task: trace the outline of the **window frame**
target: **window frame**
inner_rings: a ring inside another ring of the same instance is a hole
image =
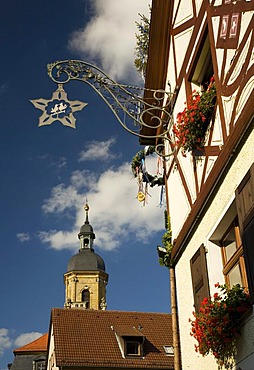
[[[244,258],[243,244],[241,238],[240,230],[239,226],[238,217],[236,217],[227,229],[223,235],[220,241],[221,252],[222,256],[223,269],[222,271],[227,285],[231,286],[230,281],[229,273],[238,265],[239,266],[241,281],[240,285],[244,287],[247,291],[248,287],[248,283],[247,279],[245,263]],[[224,244],[225,239],[231,230],[233,230],[235,238],[236,247],[236,251],[231,255],[229,259],[227,259],[226,250],[227,247]]]
[[[122,335],[123,343],[124,358],[142,358],[144,349],[143,347],[145,339],[143,336],[129,335]],[[132,346],[134,345],[135,346],[135,350],[137,350],[137,353],[130,351],[128,347],[129,345]]]
[[[164,351],[167,356],[174,356],[174,347],[171,345],[163,345],[163,347]]]
[[[128,357],[141,357],[142,353],[141,348],[141,343],[139,341],[135,340],[127,339],[129,340],[125,340],[125,356]],[[137,353],[130,353],[132,352],[128,351],[128,347],[129,345],[133,346],[135,345],[136,350],[137,348]]]
[[[209,83],[211,78],[214,74],[214,68],[212,58],[209,36],[208,28],[206,27],[204,31],[203,36],[197,50],[192,68],[190,72],[189,79],[190,82],[198,86],[202,86],[203,88],[207,87]]]
[[[46,370],[46,359],[44,358],[38,358],[34,360],[33,363],[33,369],[36,370]]]

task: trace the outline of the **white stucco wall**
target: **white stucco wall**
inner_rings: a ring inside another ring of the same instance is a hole
[[[190,260],[201,244],[204,243],[208,251],[207,256],[210,286],[213,291],[214,284],[218,282],[224,283],[222,272],[221,254],[218,246],[208,241],[209,236],[217,223],[232,201],[236,189],[244,176],[252,165],[254,157],[254,131],[250,134],[243,147],[231,166],[212,203],[207,210],[183,254],[176,267],[177,292],[179,315],[180,334],[181,342],[181,350],[183,362],[183,369],[208,370],[218,369],[212,357],[207,357],[203,358],[196,353],[194,347],[195,340],[190,335],[190,325],[189,320],[192,316],[193,296],[190,265]],[[241,358],[245,358],[244,362],[254,364],[254,356],[251,352],[254,346],[253,344],[254,340],[250,342],[250,336],[249,329],[242,330],[242,343],[246,335],[250,346],[247,350],[241,343]],[[254,331],[254,319],[252,318],[251,324],[252,334]],[[241,366],[243,370],[253,370],[253,364],[251,368]]]
[[[48,355],[47,370],[57,370],[60,368],[56,367],[55,350],[54,336],[53,331],[53,327],[52,325],[49,335],[49,350]]]
[[[190,260],[202,243],[208,250],[207,257],[209,280],[211,294],[215,293],[214,284],[218,282],[224,283],[220,248],[210,238],[222,217],[227,211],[234,201],[235,191],[254,160],[254,133],[252,132],[241,151],[237,155],[213,200],[188,244],[176,267],[176,276],[180,331],[182,362],[183,370],[217,370],[217,365],[212,356],[204,358],[196,353],[194,347],[195,340],[190,336],[190,326],[189,319],[192,315],[194,301],[190,265]],[[166,166],[166,173],[170,172],[167,185],[167,189],[169,209],[173,239],[177,237],[187,218],[198,193],[201,180],[206,179],[212,169],[217,157],[209,157],[207,168],[204,168],[205,161],[200,160],[194,178],[192,154],[187,153],[187,158],[182,157],[180,153],[172,167],[172,159],[168,159]],[[187,49],[195,26],[190,26],[189,28],[171,37],[171,46],[169,52],[169,59],[166,83],[170,82],[173,92],[176,86],[176,82],[182,67]],[[235,49],[227,49],[225,54],[225,48],[215,48],[215,57],[219,79],[222,71],[224,76],[230,74],[229,86],[241,73],[243,64],[249,45],[250,35],[242,53],[231,74],[232,60],[237,54]],[[254,370],[254,365],[248,368],[254,361],[250,346],[254,347],[254,340],[248,339],[246,344],[244,338],[252,338],[248,330],[254,331],[254,318],[248,321],[247,327],[243,327],[242,333],[243,337],[239,349],[239,366],[243,370]],[[173,12],[174,28],[190,19],[192,12],[192,3],[189,0],[175,3]],[[222,107],[217,107],[211,140],[211,145],[223,148],[225,136],[223,139],[220,117]],[[246,84],[238,103],[232,121],[236,123],[253,89],[254,81],[254,76]],[[227,134],[229,134],[229,125],[236,96],[236,91],[232,96],[222,97],[222,106],[225,117]],[[185,110],[186,92],[185,79],[180,85],[174,109],[174,122],[176,122],[176,114]],[[220,24],[220,12],[211,18],[211,36],[217,41]],[[254,12],[246,12],[242,14],[241,29],[239,39],[239,46],[248,25]],[[193,40],[193,50],[186,64],[188,72],[194,60],[194,55],[200,38],[201,26],[197,33],[196,40]],[[198,12],[203,0],[194,0]],[[189,189],[189,199],[184,190],[184,185]],[[223,3],[222,0],[216,0],[215,5],[219,6]],[[203,17],[203,25],[207,17]],[[249,64],[253,64],[252,57]]]
[[[241,326],[240,327],[240,334],[237,339],[237,347],[238,349],[236,365],[236,369],[249,370],[253,370],[254,366],[254,315],[249,316],[249,314],[243,321]]]

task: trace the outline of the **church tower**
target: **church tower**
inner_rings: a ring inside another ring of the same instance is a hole
[[[66,294],[65,308],[78,308],[99,310],[101,309],[106,310],[106,287],[108,280],[108,275],[105,270],[105,264],[102,258],[94,252],[93,243],[95,236],[93,229],[89,222],[88,216],[89,208],[87,203],[84,208],[86,215],[85,221],[80,230],[78,237],[80,241],[80,247],[79,252],[70,259],[68,264],[67,271],[64,275],[64,279]]]

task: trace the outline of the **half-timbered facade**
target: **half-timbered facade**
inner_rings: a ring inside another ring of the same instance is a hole
[[[194,340],[190,335],[190,320],[193,310],[198,309],[203,298],[213,294],[215,290],[215,283],[234,285],[238,283],[249,290],[253,303],[254,293],[254,109],[254,29],[254,1],[242,0],[238,1],[226,0],[209,1],[195,0],[152,0],[149,51],[146,76],[146,88],[167,90],[169,83],[173,94],[172,101],[173,113],[169,137],[170,141],[166,142],[165,151],[165,167],[167,206],[170,216],[174,247],[172,253],[175,268],[182,369],[217,369],[213,356],[204,358],[195,351]],[[183,122],[186,117],[191,120],[191,108],[187,114],[185,108],[194,92],[209,91],[211,78],[216,88],[216,95],[212,101],[212,110],[206,118],[207,129],[201,140],[198,135],[196,146],[183,146],[188,138],[187,129],[180,135],[176,128],[177,122]],[[236,369],[249,370],[253,369],[254,357],[254,318],[251,310],[243,317],[240,329],[241,333],[237,345]],[[141,144],[148,145],[157,143],[154,138],[145,138],[146,134],[155,135],[155,130],[144,128]]]

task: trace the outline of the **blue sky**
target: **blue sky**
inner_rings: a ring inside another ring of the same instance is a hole
[[[63,275],[66,271],[68,260],[80,248],[77,235],[85,217],[83,208],[87,197],[90,208],[89,216],[96,235],[94,250],[104,258],[109,278],[107,293],[107,309],[168,312],[170,304],[168,269],[159,266],[156,248],[164,232],[164,206],[160,207],[160,188],[149,189],[148,204],[144,207],[136,199],[138,188],[130,169],[131,158],[141,149],[137,137],[131,135],[122,128],[107,106],[91,88],[79,82],[72,82],[65,87],[69,99],[85,101],[89,105],[75,115],[77,121],[75,130],[56,122],[49,126],[37,127],[41,111],[33,107],[29,100],[40,98],[50,99],[57,86],[47,76],[46,64],[57,60],[72,59],[82,59],[97,65],[117,81],[139,85],[142,83],[133,66],[135,39],[135,20],[139,20],[138,13],[148,13],[148,0],[131,0],[127,1],[111,0],[52,0],[1,0],[0,23],[1,64],[0,73],[1,176],[0,189],[1,218],[0,233],[1,246],[0,251],[0,370],[6,369],[7,363],[13,361],[12,350],[32,340],[48,330],[51,307],[63,307],[64,301]],[[156,173],[156,158],[148,163],[150,173]]]

